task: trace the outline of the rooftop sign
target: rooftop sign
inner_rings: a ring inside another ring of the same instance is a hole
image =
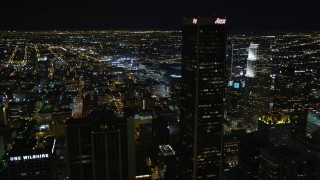
[[[195,18],[193,18],[192,22],[193,24],[197,24],[197,19]]]
[[[218,18],[215,20],[215,24],[225,24],[226,23],[226,19],[222,19]]]
[[[10,159],[8,160],[13,161],[17,161],[26,160],[41,159],[49,158],[49,154],[38,154],[34,155],[28,155],[18,156],[10,157]]]

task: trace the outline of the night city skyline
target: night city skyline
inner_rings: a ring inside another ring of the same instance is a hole
[[[73,29],[77,30],[124,29],[171,29],[180,30],[183,17],[209,16],[215,14],[220,17],[226,17],[228,20],[228,31],[275,31],[280,30],[295,31],[318,30],[320,26],[319,14],[317,9],[320,5],[319,1],[308,0],[300,2],[294,1],[278,1],[274,0],[268,1],[264,0],[256,1],[252,0],[246,1],[211,1],[207,0],[195,1],[171,1],[167,0],[161,1],[129,1],[125,0],[119,1],[111,1],[95,0],[91,1],[79,0],[70,0],[66,1],[59,0],[48,3],[33,1],[24,1],[17,3],[10,1],[5,2],[0,14],[1,18],[0,27],[1,30],[60,30]]]
[[[127,1],[110,2],[103,0],[60,0],[43,2],[34,1],[4,2],[0,11],[0,122],[0,179],[7,180],[196,180],[316,180],[320,178],[320,17],[319,10],[320,2],[311,0],[299,2],[269,0],[223,1],[202,0],[198,1],[183,0],[171,1]]]

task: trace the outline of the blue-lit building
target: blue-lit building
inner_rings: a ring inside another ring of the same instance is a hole
[[[245,90],[245,82],[242,80],[236,80],[232,81],[229,81],[227,93],[226,91],[226,118],[230,125],[232,127],[243,124],[244,120],[244,109],[245,103],[244,98],[243,98],[246,91]]]

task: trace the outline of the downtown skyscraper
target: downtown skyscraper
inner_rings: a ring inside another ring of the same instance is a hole
[[[188,179],[221,179],[222,151],[223,122],[224,116],[224,100],[226,84],[225,66],[226,52],[226,19],[222,19],[213,17],[199,17],[197,18],[187,18],[183,20],[182,37],[182,67],[181,108],[181,139],[182,145],[180,150],[182,163],[181,178]]]
[[[274,106],[276,108],[282,109],[286,113],[290,115],[292,126],[292,136],[295,137],[299,136],[303,137],[306,136],[307,121],[309,105],[309,98],[310,90],[312,83],[312,76],[309,72],[293,67],[288,67],[279,69],[275,76]]]
[[[85,180],[89,179],[96,180],[100,179],[115,180],[134,179],[135,175],[134,137],[134,125],[132,120],[130,119],[117,118],[113,111],[109,110],[96,110],[91,112],[84,118],[74,118],[66,120],[66,131],[68,158],[68,171],[70,180]]]
[[[262,41],[255,43],[251,42],[248,48],[248,54],[246,72],[246,82],[244,102],[245,102],[244,107],[244,123],[249,126],[253,129],[257,129],[259,117],[269,111],[270,107],[271,89],[272,84],[271,71],[272,64],[271,63],[271,51],[270,44]]]

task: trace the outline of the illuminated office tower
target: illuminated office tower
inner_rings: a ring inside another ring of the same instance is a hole
[[[260,41],[262,42],[256,43],[251,42],[248,51],[247,65],[246,72],[246,76],[252,78],[256,77],[262,74],[266,74],[270,75],[271,71],[271,51],[270,44],[266,42]]]
[[[229,81],[229,85],[228,89],[226,93],[226,111],[227,111],[226,115],[226,119],[232,123],[234,125],[236,124],[241,126],[242,123],[243,125],[244,115],[244,108],[245,102],[243,97],[245,92],[246,92],[245,88],[245,82],[240,80],[235,80],[237,81]],[[239,126],[236,126],[236,128],[239,128]]]
[[[245,104],[245,118],[246,122],[244,123],[256,130],[258,122],[258,117],[269,110],[270,102],[270,93],[272,81],[271,76],[271,49],[269,43],[259,42],[259,44],[255,44],[251,43],[249,49],[247,68],[246,92],[245,101],[248,104]]]
[[[246,76],[249,77],[255,77],[256,73],[256,62],[258,59],[258,52],[259,44],[250,43],[250,45],[248,49],[248,56],[247,63]]]
[[[226,49],[226,19],[210,17],[200,17],[198,18],[187,18],[183,20],[182,37],[182,69],[181,106],[181,139],[182,143],[181,150],[181,158],[182,163],[181,178],[192,179],[220,179],[222,156],[222,126],[224,115],[224,99],[226,83],[225,69]]]
[[[292,136],[306,136],[306,132],[307,120],[309,101],[308,102],[309,97],[311,80],[312,76],[303,70],[297,70],[291,67],[286,67],[288,68],[281,69],[276,73],[275,80],[274,106],[274,107],[282,109],[285,113],[289,114],[292,124]]]
[[[49,74],[50,63],[47,57],[45,55],[44,57],[38,58],[37,65],[39,79],[42,81],[46,81],[47,80],[50,73]]]
[[[53,137],[45,133],[45,127],[36,123],[36,120],[31,120],[25,132],[25,137],[17,138],[15,139],[9,152],[8,150],[7,158],[3,159],[6,161],[8,168],[8,178],[2,178],[0,179],[21,180],[52,180],[57,179],[56,164],[56,139]],[[3,171],[0,174],[1,178]]]

